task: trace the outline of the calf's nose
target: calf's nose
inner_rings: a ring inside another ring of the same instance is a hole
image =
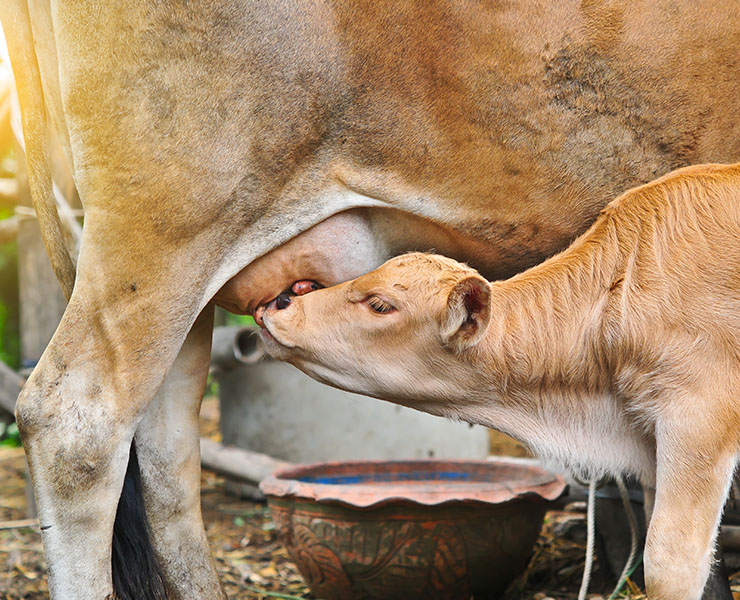
[[[275,307],[279,310],[285,309],[291,304],[292,298],[290,294],[285,292],[279,295],[275,300]]]

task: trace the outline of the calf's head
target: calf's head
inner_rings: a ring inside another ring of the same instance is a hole
[[[474,270],[453,260],[437,255],[411,253],[390,260],[373,272],[336,286],[268,305],[263,315],[264,327],[263,338],[269,352],[276,358],[288,361],[313,377],[334,386],[421,408],[430,412],[445,413],[444,401],[457,395],[454,389],[461,365],[469,363],[486,331],[490,317],[490,284]]]

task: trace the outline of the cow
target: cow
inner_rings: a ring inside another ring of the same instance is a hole
[[[636,3],[586,0],[511,2],[314,0],[243,2],[121,0],[104,4],[70,0],[4,0],[0,9],[22,107],[30,186],[51,262],[70,300],[62,321],[17,402],[16,415],[30,465],[53,598],[112,598],[111,539],[124,481],[138,481],[161,585],[171,598],[223,598],[208,549],[199,506],[198,407],[206,376],[214,304],[248,314],[301,279],[328,286],[367,272],[400,251],[433,249],[467,262],[491,278],[511,275],[559,250],[584,231],[608,201],[623,190],[691,162],[731,162],[740,156],[740,115],[736,108],[740,63],[740,17],[732,0]],[[46,138],[58,136],[86,212],[77,269],[65,249],[51,198]],[[158,594],[144,581],[131,595]]]
[[[740,368],[740,163],[686,167],[633,190],[610,203],[590,229],[563,252],[509,280],[490,283],[469,267],[446,257],[421,253],[406,254],[357,279],[281,303],[273,300],[262,312],[264,342],[271,355],[289,362],[313,377],[340,388],[385,399],[423,411],[501,429],[589,479],[628,473],[639,478],[648,494],[647,512],[651,514],[644,559],[647,594],[651,600],[700,600],[709,573],[719,522],[740,451],[740,405],[736,397]]]

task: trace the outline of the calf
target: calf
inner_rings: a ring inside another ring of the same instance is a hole
[[[736,463],[740,430],[740,403],[736,397],[740,379],[740,164],[689,167],[627,192],[607,206],[590,229],[563,252],[509,280],[489,283],[471,268],[445,257],[418,253],[404,255],[355,280],[265,307],[263,336],[270,352],[327,383],[426,411],[499,429],[528,443],[536,452],[559,460],[589,477],[612,473],[635,474],[647,489],[652,510],[645,555],[648,596],[653,600],[698,600],[707,579],[720,516]]]

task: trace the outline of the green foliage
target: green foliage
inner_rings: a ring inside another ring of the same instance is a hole
[[[14,241],[0,245],[0,360],[13,368],[18,369],[20,365],[19,303],[18,284],[18,256],[17,243]],[[11,171],[15,164],[12,148],[0,149],[0,176],[5,177],[13,176]],[[0,208],[0,219],[5,219],[15,214],[11,207]]]
[[[248,315],[239,315],[227,312],[225,318],[225,325],[244,326],[242,327],[253,326],[257,326],[252,316]]]
[[[12,368],[18,369],[20,365],[19,303],[18,294],[18,262],[17,245],[15,241],[0,246],[0,360]]]
[[[205,397],[210,396],[219,396],[219,382],[217,377],[214,377],[212,373],[209,373],[207,379],[206,388],[204,394]]]
[[[0,447],[21,447],[21,441],[17,426],[15,422],[8,424],[0,421]]]

